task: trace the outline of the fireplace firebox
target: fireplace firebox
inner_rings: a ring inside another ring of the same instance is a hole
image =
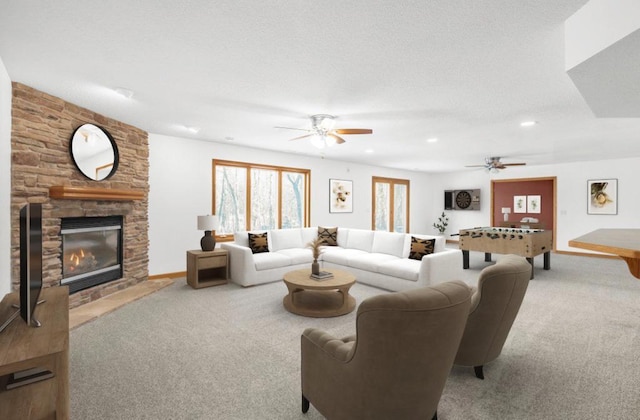
[[[61,284],[69,286],[69,294],[98,285],[122,278],[123,272],[123,218],[119,216],[109,216],[107,217],[89,217],[63,218],[61,224],[62,246],[62,277]]]

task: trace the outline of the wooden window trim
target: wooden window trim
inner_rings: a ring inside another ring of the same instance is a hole
[[[282,227],[282,181],[284,172],[299,173],[304,176],[304,181],[305,193],[304,202],[305,210],[303,216],[303,227],[308,227],[310,222],[311,170],[302,168],[298,168],[247,162],[213,159],[212,162],[212,214],[216,214],[216,192],[216,166],[223,166],[243,168],[247,171],[246,178],[247,186],[246,190],[245,229],[250,231],[251,219],[250,215],[251,207],[251,182],[250,169],[275,170],[278,175],[278,210],[277,221],[278,227]],[[229,242],[234,241],[234,234],[215,234],[216,241],[223,242]]]
[[[395,211],[394,207],[395,201],[395,185],[406,185],[406,200],[407,198],[406,207],[406,233],[410,232],[410,180],[385,177],[372,176],[372,217],[371,222],[372,230],[375,230],[376,199],[376,183],[386,183],[390,185],[390,199],[389,220],[390,232],[394,232],[394,227]]]

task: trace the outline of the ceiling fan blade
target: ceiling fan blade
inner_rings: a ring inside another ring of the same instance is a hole
[[[527,164],[525,163],[506,163],[502,164],[502,166],[523,166]]]
[[[345,140],[342,138],[334,134],[331,133],[327,135],[332,138],[336,139],[336,143],[339,144],[345,143]]]
[[[486,165],[465,165],[465,167],[486,167]]]
[[[298,140],[301,139],[313,136],[315,134],[308,134],[306,135],[301,136],[294,138],[290,139],[290,141]]]
[[[345,135],[358,134],[372,134],[374,130],[370,129],[364,129],[350,128],[352,129],[346,128],[348,129],[338,129],[332,130],[333,133]]]
[[[290,127],[276,126],[274,128],[282,129],[295,130],[309,132],[311,132],[311,130],[307,129],[303,129]]]

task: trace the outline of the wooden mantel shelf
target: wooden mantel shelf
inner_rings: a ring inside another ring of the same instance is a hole
[[[118,189],[82,187],[62,186],[51,186],[49,189],[49,194],[50,198],[59,199],[99,200],[124,201],[133,201],[143,199],[145,195],[143,191],[120,189]]]

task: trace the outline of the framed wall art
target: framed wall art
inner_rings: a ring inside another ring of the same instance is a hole
[[[527,196],[527,213],[541,213],[541,196],[539,195],[531,195]]]
[[[519,196],[514,196],[514,203],[513,207],[514,209],[514,213],[526,213],[527,211],[527,196],[521,195],[517,195]]]
[[[587,214],[611,215],[616,215],[617,213],[618,190],[617,179],[595,179],[587,181],[588,185],[587,189],[588,201]]]
[[[330,196],[330,213],[349,213],[353,212],[353,185],[352,181],[348,180],[330,179],[329,198]]]

